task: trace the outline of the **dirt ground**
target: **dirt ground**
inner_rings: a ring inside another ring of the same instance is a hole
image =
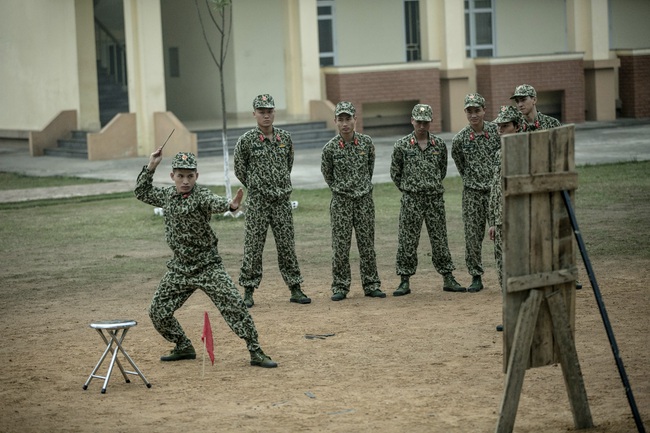
[[[39,269],[57,265],[52,262],[30,262],[29,257],[14,257],[14,265],[22,277],[13,279],[0,293],[2,345],[0,351],[0,432],[157,432],[161,431],[314,432],[494,432],[504,391],[502,334],[494,329],[501,321],[501,298],[493,268],[486,270],[486,290],[476,294],[452,294],[441,291],[442,280],[426,262],[412,279],[413,294],[399,298],[373,299],[363,297],[357,275],[348,299],[337,303],[329,301],[329,272],[303,263],[306,292],[314,299],[311,305],[291,304],[274,262],[274,247],[270,245],[262,286],[256,293],[256,305],[251,309],[264,350],[279,363],[278,369],[251,368],[245,344],[233,334],[204,294],[198,291],[176,315],[199,349],[204,310],[209,312],[215,338],[216,364],[204,363],[200,354],[196,360],[162,364],[158,357],[172,347],[155,332],[145,311],[158,281],[167,252],[131,252],[125,259],[136,260],[153,255],[160,264],[133,281],[79,288],[68,279],[53,279]],[[614,260],[594,266],[620,351],[638,407],[646,426],[650,426],[650,329],[646,263]],[[595,428],[588,431],[603,433],[634,432],[636,428],[593,293],[586,280],[585,288],[577,293],[576,318],[576,344]],[[515,425],[515,432],[564,432],[574,430],[572,414],[559,365],[527,370]],[[92,321],[121,318],[138,320],[138,325],[129,332],[124,345],[153,386],[149,390],[136,375],[126,384],[117,370],[112,376],[106,394],[100,394],[102,380],[95,378],[85,392],[81,388],[105,347],[96,332],[88,326]],[[390,294],[399,281],[388,270],[382,274],[385,290]],[[306,339],[305,334],[335,334],[323,339]],[[467,273],[456,272],[459,281],[469,283]],[[27,278],[20,270],[26,266],[34,270]]]

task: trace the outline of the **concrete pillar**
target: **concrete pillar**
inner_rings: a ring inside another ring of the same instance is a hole
[[[79,112],[77,129],[94,132],[100,129],[96,56],[93,3],[86,0],[75,0],[75,13],[76,33],[78,81],[79,91]]]
[[[568,45],[569,51],[584,52],[585,84],[585,97],[586,119],[595,121],[612,120],[616,118],[616,70],[620,65],[620,61],[614,56],[610,56],[609,43],[608,0],[567,0],[567,13]]]
[[[317,21],[318,23],[316,0],[286,0],[287,22],[286,33],[287,48],[288,52],[285,57],[287,100],[287,115],[309,118],[309,112],[310,100],[321,100],[321,79],[319,59],[318,30]]]
[[[138,155],[145,156],[151,153],[160,143],[155,143],[154,112],[166,112],[165,82],[160,0],[124,0],[124,11],[128,85],[129,95],[129,108],[131,112],[137,113],[136,123],[137,127]]]
[[[465,95],[470,92],[470,79],[473,75],[473,69],[468,66],[468,62],[465,56],[465,30],[464,3],[456,0],[420,0],[420,23],[422,59],[432,61],[439,60],[441,64],[440,78],[442,131],[451,132],[458,131],[464,127],[467,122],[463,109],[463,103]]]

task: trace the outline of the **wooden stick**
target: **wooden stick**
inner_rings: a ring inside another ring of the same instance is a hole
[[[161,152],[162,150],[165,146],[168,141],[174,132],[176,130],[174,129],[173,128],[169,135],[165,141],[162,145],[161,148]]]

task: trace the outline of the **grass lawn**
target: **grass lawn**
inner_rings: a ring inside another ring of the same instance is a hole
[[[52,250],[61,255],[84,256],[85,269],[61,269],[61,273],[79,272],[79,278],[93,279],[103,275],[107,278],[115,278],[115,270],[126,278],[141,266],[160,264],[158,257],[150,263],[120,260],[119,252],[106,258],[107,251],[127,251],[151,248],[159,249],[161,257],[170,254],[164,240],[162,219],[154,215],[151,207],[139,202],[130,193],[95,197],[92,201],[76,200],[51,200],[44,203],[24,203],[17,207],[10,204],[0,206],[0,217],[3,223],[0,229],[0,245],[5,263],[14,254],[28,250],[38,257]],[[647,242],[650,237],[650,161],[578,167],[579,179],[575,208],[581,230],[591,257],[634,257],[650,259],[650,247]],[[329,190],[296,190],[291,198],[300,202],[295,215],[296,241],[301,267],[313,267],[329,274],[330,256]],[[392,184],[376,185],[374,195],[377,212],[376,225],[376,249],[380,269],[394,269],[400,194]],[[445,194],[450,248],[457,268],[464,269],[464,246],[461,213],[461,182],[459,177],[445,179]],[[244,219],[226,219],[216,216],[213,225],[220,240],[220,251],[228,268],[234,273],[238,269],[243,249]],[[50,186],[86,181],[72,178],[38,178],[33,185]],[[271,236],[265,252],[265,263],[275,263],[275,249]],[[493,266],[492,252],[486,240],[484,251],[484,267]],[[428,240],[424,229],[420,250],[427,254]],[[356,247],[352,246],[351,259],[357,261]],[[11,175],[3,174],[3,181],[13,182]],[[223,188],[215,187],[217,193],[223,194]],[[19,181],[25,186],[25,178]]]
[[[12,173],[0,172],[0,190],[24,189],[44,187],[53,187],[70,185],[89,184],[101,182],[103,180],[93,179],[89,179],[74,177],[64,177],[60,176],[52,177],[45,177],[29,176]]]

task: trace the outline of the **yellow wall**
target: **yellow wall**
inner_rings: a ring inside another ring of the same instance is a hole
[[[180,120],[189,120],[221,118],[221,98],[219,73],[203,37],[197,12],[193,1],[161,0],[163,28],[163,48],[165,63],[165,78],[167,106]],[[234,96],[234,87],[232,82],[233,58],[233,47],[231,43],[225,65],[227,100],[227,111],[235,111]],[[220,37],[205,9],[203,1],[199,1],[207,34],[218,60],[220,47]],[[169,47],[178,47],[180,77],[170,77]]]
[[[610,39],[610,47],[612,50],[617,49],[631,49],[650,48],[650,26],[647,21],[650,16],[650,0],[609,0],[610,18],[610,26],[611,30]]]
[[[235,78],[234,83],[236,109],[246,118],[253,119],[252,114],[253,110],[252,101],[257,94],[268,93],[274,97],[277,111],[286,110],[285,56],[286,52],[285,41],[286,16],[284,0],[237,0],[233,7],[233,36],[234,74]]]
[[[500,57],[558,53],[567,51],[566,22],[565,0],[526,1],[516,0],[495,0],[495,36],[497,49],[496,56]]]
[[[77,46],[75,34],[75,0],[58,0],[54,2],[45,0],[0,0],[0,129],[41,129],[61,111],[67,109],[79,110],[79,85],[77,59]]]
[[[336,0],[334,4],[335,14],[335,44],[337,52],[337,66],[363,65],[404,62],[406,58],[406,52],[404,28],[404,8],[402,0],[375,0],[371,1],[347,0]]]

